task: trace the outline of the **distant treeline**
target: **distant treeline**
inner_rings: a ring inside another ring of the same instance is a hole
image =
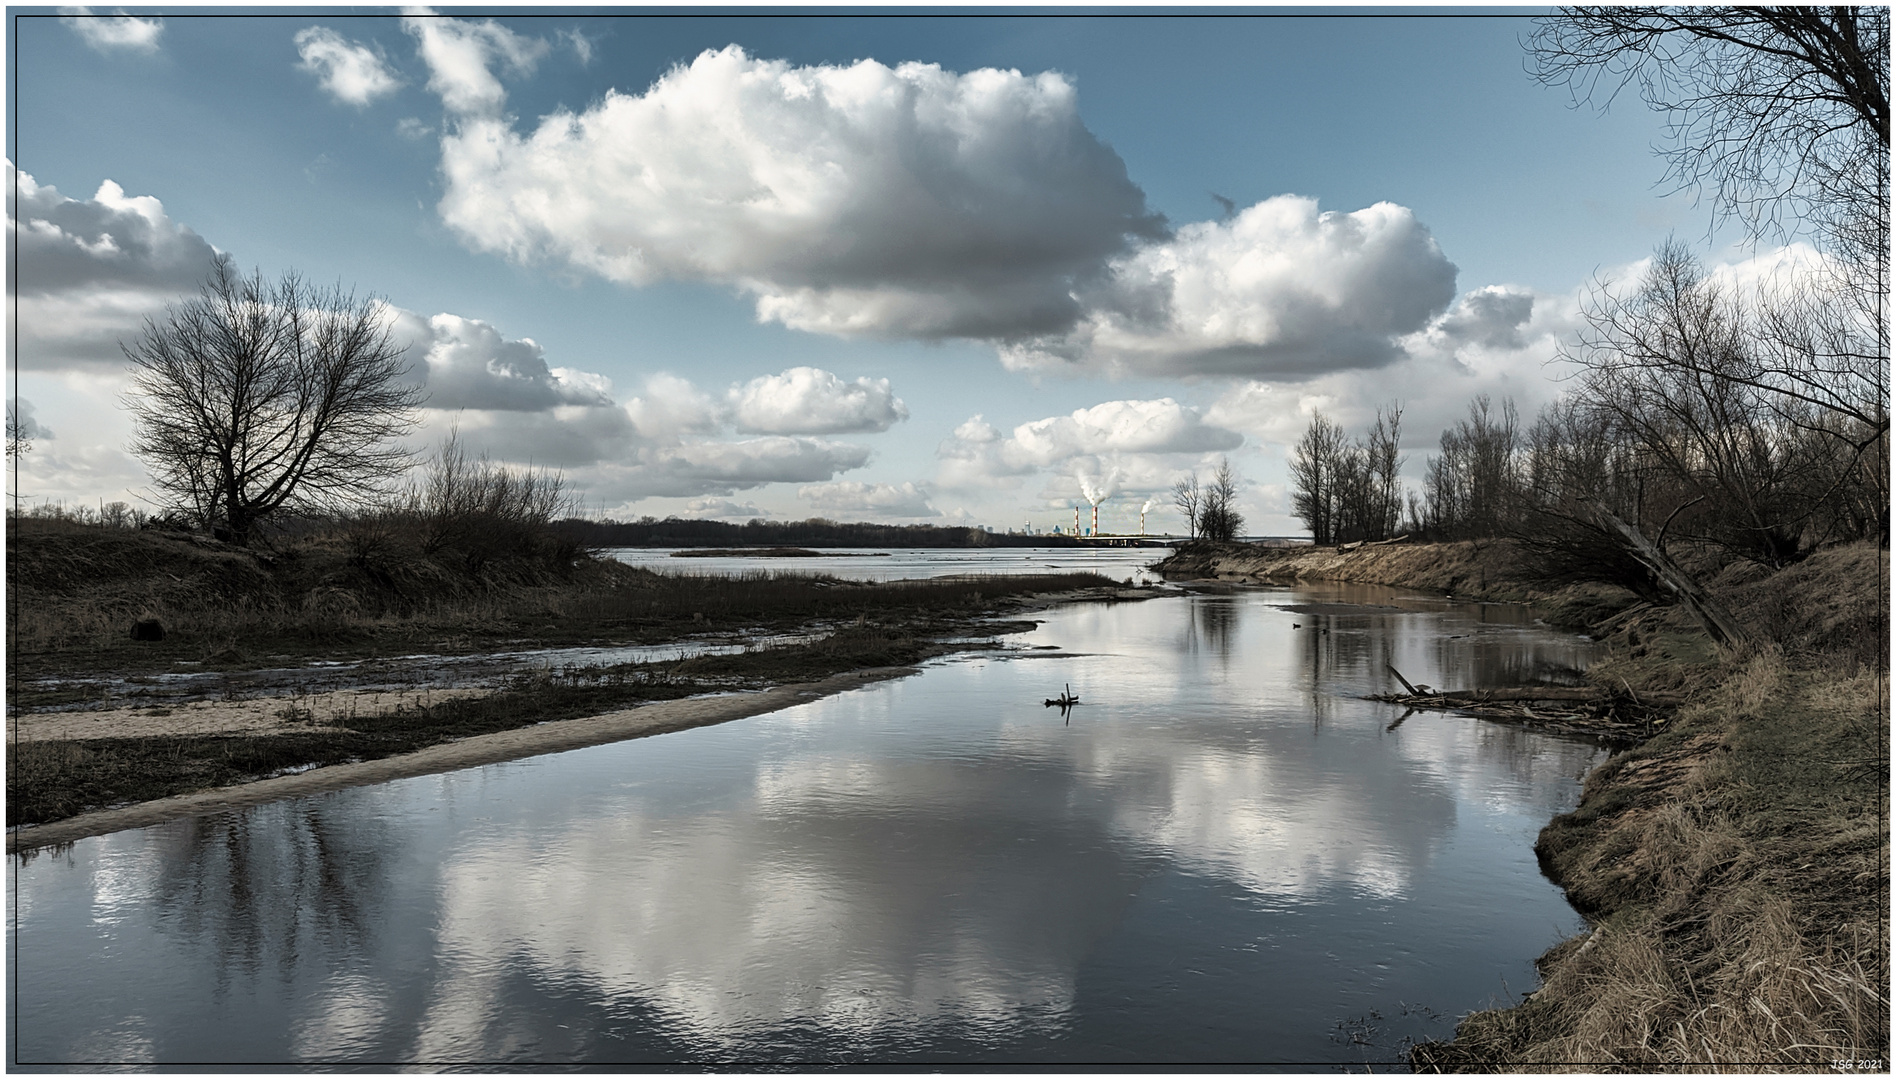
[[[786,546],[852,548],[955,548],[1076,546],[1079,542],[1069,536],[992,533],[978,528],[926,525],[893,525],[870,523],[842,523],[819,518],[792,522],[754,519],[741,525],[712,520],[662,519],[648,517],[633,522],[568,518],[553,525],[560,534],[571,541],[589,547],[781,547]]]

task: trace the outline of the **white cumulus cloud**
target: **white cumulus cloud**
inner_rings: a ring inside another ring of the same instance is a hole
[[[823,515],[858,514],[872,514],[887,517],[940,517],[940,512],[929,502],[929,491],[910,481],[899,485],[851,481],[837,481],[823,484],[804,486],[798,489],[799,497],[808,500],[814,510]]]
[[[1050,472],[1043,495],[1048,500],[1096,499],[1163,491],[1186,469],[1211,455],[1239,448],[1244,436],[1210,422],[1199,409],[1166,399],[1110,401],[1064,415],[1022,423],[1006,434],[978,416],[960,425],[936,450],[940,465],[938,479],[942,487],[965,490],[1016,486],[1026,477]]]
[[[430,408],[520,411],[542,411],[562,405],[611,405],[609,381],[601,376],[566,368],[549,368],[542,348],[530,338],[508,339],[487,322],[440,312],[426,320],[408,311],[395,315],[393,334],[407,343],[413,375],[428,387]]]
[[[1086,314],[1070,331],[1002,346],[1003,360],[1012,368],[1080,367],[1175,375],[1306,376],[1333,369],[1383,366],[1403,355],[1396,339],[1425,328],[1453,300],[1456,272],[1426,228],[1406,208],[1383,202],[1352,213],[1321,212],[1315,199],[1279,195],[1252,205],[1228,220],[1187,224],[1172,239],[1146,244],[1112,262],[1110,276],[1082,296]]]
[[[351,41],[327,27],[311,26],[300,31],[293,37],[299,53],[301,67],[317,76],[322,87],[339,101],[359,107],[365,106],[376,98],[393,93],[401,84],[401,80],[378,53],[367,46]]]
[[[1547,378],[1545,369],[1580,324],[1581,291],[1550,295],[1511,285],[1489,285],[1464,292],[1448,310],[1417,331],[1398,339],[1403,358],[1380,369],[1350,369],[1266,380],[1252,379],[1233,384],[1207,411],[1208,421],[1242,432],[1265,444],[1289,445],[1299,439],[1318,410],[1356,436],[1369,427],[1378,409],[1398,403],[1404,406],[1402,428],[1413,471],[1418,470],[1443,428],[1466,414],[1469,400],[1484,392],[1497,402],[1512,397],[1526,418],[1559,393],[1562,384]]]
[[[891,391],[889,380],[861,377],[849,383],[828,371],[810,367],[794,367],[776,375],[761,376],[731,390],[729,397],[735,426],[741,431],[764,434],[825,434],[884,431],[908,416],[908,408]]]
[[[163,20],[158,18],[141,18],[119,13],[111,15],[93,14],[88,7],[61,7],[61,22],[76,33],[87,45],[100,52],[121,51],[155,53],[163,30]]]
[[[26,369],[51,370],[123,365],[119,341],[137,336],[145,318],[198,289],[217,251],[194,231],[171,220],[156,197],[127,195],[118,184],[106,179],[89,200],[74,200],[16,170],[10,161],[6,164],[8,229],[17,247],[17,273],[9,279],[9,290],[17,299],[18,364]]]
[[[507,341],[485,324],[452,316],[435,316],[427,375],[435,406],[459,408],[453,415],[467,444],[512,462],[534,461],[567,469],[574,488],[590,501],[606,504],[629,503],[651,497],[713,497],[774,483],[818,483],[869,462],[869,448],[811,436],[836,430],[819,422],[798,426],[791,415],[779,414],[786,430],[754,438],[734,417],[746,383],[717,394],[669,372],[649,376],[638,393],[616,403],[604,378],[546,365],[538,346],[526,339]],[[825,371],[815,373],[850,388]]]
[[[495,25],[433,19],[411,26],[453,121],[442,134],[443,220],[475,249],[637,287],[678,279],[727,285],[753,297],[758,318],[805,331],[856,337],[983,340],[995,343],[1009,367],[1174,376],[1307,377],[1326,371],[1384,366],[1403,355],[1398,339],[1424,330],[1454,299],[1456,269],[1410,209],[1384,202],[1348,213],[1321,211],[1315,200],[1286,194],[1171,233],[1127,175],[1123,161],[1083,125],[1073,84],[1061,74],[982,69],[960,74],[926,63],[800,66],[751,56],[737,45],[702,53],[638,93],[610,92],[586,109],[548,114],[525,132],[500,112],[505,93],[490,68],[522,61]]]
[[[1137,237],[1157,239],[1164,231],[1117,156],[1081,123],[1074,86],[1062,76],[986,69],[960,74],[921,63],[799,66],[751,57],[736,46],[705,52],[638,94],[612,92],[583,111],[550,114],[525,136],[497,115],[501,89],[485,66],[502,55],[474,25],[439,19],[411,24],[446,106],[464,119],[442,140],[443,219],[474,247],[525,262],[546,262],[634,286],[675,278],[731,285],[755,296],[759,317],[806,330],[846,335],[998,338],[1063,331],[1080,314],[1073,292]]]

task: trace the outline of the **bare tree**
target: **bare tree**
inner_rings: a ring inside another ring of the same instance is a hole
[[[1511,399],[1504,400],[1499,416],[1495,415],[1491,399],[1483,393],[1472,400],[1468,417],[1442,433],[1439,456],[1431,456],[1425,468],[1424,496],[1420,504],[1412,504],[1418,511],[1418,525],[1438,538],[1477,538],[1503,535],[1511,529],[1519,508],[1519,435],[1516,409]]]
[[[1569,87],[1577,102],[1592,101],[1605,109],[1626,86],[1635,84],[1644,100],[1667,114],[1671,144],[1662,151],[1680,188],[1710,189],[1719,212],[1740,217],[1756,236],[1782,229],[1785,216],[1817,223],[1834,243],[1887,264],[1890,115],[1888,88],[1889,8],[1877,6],[1675,7],[1567,7],[1540,22],[1529,43],[1540,81]]]
[[[1205,488],[1200,516],[1199,534],[1207,539],[1222,541],[1234,540],[1242,528],[1244,518],[1235,510],[1235,500],[1240,480],[1227,458],[1222,458],[1218,468]]]
[[[1710,192],[1719,215],[1741,219],[1753,237],[1806,235],[1824,250],[1816,264],[1792,268],[1751,295],[1714,287],[1676,244],[1659,253],[1654,272],[1671,280],[1671,300],[1655,277],[1625,296],[1603,287],[1587,314],[1591,330],[1573,355],[1588,371],[1587,403],[1614,410],[1667,480],[1646,493],[1663,503],[1674,494],[1694,508],[1659,512],[1775,566],[1830,536],[1889,535],[1889,8],[1874,6],[1568,7],[1541,21],[1530,43],[1539,77],[1603,108],[1627,85],[1668,116],[1670,177],[1681,187]],[[1669,414],[1667,438],[1660,438],[1658,417]]]
[[[1317,411],[1291,456],[1290,470],[1293,483],[1292,510],[1312,532],[1314,543],[1319,546],[1334,543],[1338,501],[1340,458],[1345,447],[1342,428]]]
[[[1680,530],[1772,567],[1782,567],[1832,535],[1845,518],[1887,533],[1887,438],[1886,369],[1863,371],[1832,355],[1821,312],[1745,302],[1730,289],[1706,277],[1696,260],[1677,243],[1662,246],[1639,287],[1623,294],[1604,289],[1584,313],[1589,327],[1564,355],[1579,367],[1575,397],[1631,449],[1646,478],[1631,521],[1660,526],[1660,540],[1676,518]],[[1861,503],[1885,501],[1864,520]]]
[[[1312,532],[1313,540],[1318,545],[1387,539],[1395,533],[1401,509],[1399,438],[1402,407],[1398,404],[1378,410],[1376,421],[1364,439],[1347,442],[1340,427],[1318,412],[1291,455],[1290,468],[1293,483],[1292,510]]]
[[[245,278],[222,256],[196,298],[169,307],[161,320],[148,319],[140,339],[122,348],[133,366],[133,390],[125,400],[135,419],[134,452],[144,460],[157,487],[181,510],[235,543],[249,543],[258,524],[285,506],[331,507],[368,494],[407,469],[411,456],[393,442],[412,428],[424,391],[405,382],[402,352],[391,339],[382,301],[331,288],[313,288],[291,272],[271,284],[259,272]]]
[[[1199,535],[1199,519],[1202,494],[1198,479],[1195,472],[1189,476],[1176,482],[1173,488],[1173,497],[1174,505],[1184,518],[1191,538],[1196,539]]]
[[[458,554],[466,570],[475,573],[498,556],[530,554],[551,541],[549,526],[560,514],[573,512],[573,504],[560,472],[532,468],[520,469],[494,464],[485,455],[474,459],[459,439],[458,428],[452,428],[435,455],[422,465],[420,483],[411,483],[403,497],[403,510],[415,520],[423,552],[431,554],[448,551]]]
[[[1370,476],[1371,510],[1366,516],[1367,531],[1364,539],[1387,539],[1395,535],[1402,506],[1402,495],[1399,473],[1405,459],[1399,455],[1402,408],[1401,403],[1393,403],[1385,409],[1379,409],[1365,448],[1366,463]]]

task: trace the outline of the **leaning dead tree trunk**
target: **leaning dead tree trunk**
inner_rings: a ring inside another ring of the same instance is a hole
[[[1599,521],[1621,537],[1634,557],[1651,571],[1660,584],[1677,598],[1720,646],[1733,649],[1750,640],[1750,636],[1728,610],[1638,531],[1636,527],[1620,518],[1603,504],[1595,503],[1591,506]]]

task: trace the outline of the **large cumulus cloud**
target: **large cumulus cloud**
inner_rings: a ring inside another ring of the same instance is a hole
[[[801,329],[848,335],[1002,338],[1062,330],[1080,314],[1073,292],[1134,238],[1158,239],[1164,231],[1116,154],[1083,126],[1073,85],[1062,76],[986,69],[960,74],[930,64],[811,66],[754,58],[735,46],[703,53],[638,94],[611,92],[583,112],[550,114],[524,137],[498,114],[498,90],[423,48],[454,123],[442,142],[443,218],[473,246],[524,261],[547,262],[635,286],[670,278],[730,284],[755,296],[759,316]],[[427,20],[427,33],[446,36],[445,20]]]
[[[191,229],[170,220],[158,198],[127,195],[118,183],[106,179],[89,200],[70,199],[50,185],[42,185],[7,161],[7,226],[17,254],[16,273],[9,278],[9,293],[16,298],[17,364],[29,370],[120,368],[124,360],[118,343],[139,333],[145,317],[162,312],[164,306],[196,291],[207,275],[217,250]]]
[[[1231,384],[1207,411],[1207,420],[1245,433],[1265,443],[1292,444],[1300,438],[1314,413],[1319,411],[1354,433],[1367,428],[1379,410],[1395,403],[1404,406],[1403,427],[1412,465],[1418,469],[1443,428],[1465,414],[1469,400],[1484,392],[1497,401],[1512,397],[1527,417],[1558,393],[1562,384],[1546,377],[1546,368],[1580,324],[1581,291],[1550,295],[1514,285],[1490,285],[1463,292],[1447,310],[1397,341],[1403,360],[1385,368],[1320,371],[1297,377],[1245,380]]]
[[[1186,224],[1173,239],[1144,245],[1112,262],[1110,275],[1086,295],[1085,317],[1067,332],[1002,347],[1003,360],[1015,368],[1081,367],[1191,375],[1303,376],[1328,370],[1381,366],[1402,357],[1396,338],[1424,329],[1454,298],[1456,271],[1429,232],[1408,209],[1384,202],[1350,213],[1321,211],[1315,199],[1280,195],[1255,204],[1226,221]]]
[[[1348,213],[1320,211],[1314,199],[1278,195],[1227,217],[1169,230],[1128,177],[1123,162],[1082,124],[1075,86],[1062,75],[983,69],[960,74],[920,63],[799,66],[750,56],[737,46],[705,52],[638,93],[612,92],[582,111],[554,112],[523,133],[503,112],[504,89],[490,68],[520,67],[520,39],[494,25],[431,19],[417,33],[450,119],[442,140],[443,219],[474,248],[637,287],[668,279],[726,284],[754,297],[758,317],[804,331],[850,336],[991,341],[1011,368],[1279,378],[1386,365],[1402,356],[1398,339],[1425,329],[1454,296],[1455,269],[1411,210],[1384,202]]]

